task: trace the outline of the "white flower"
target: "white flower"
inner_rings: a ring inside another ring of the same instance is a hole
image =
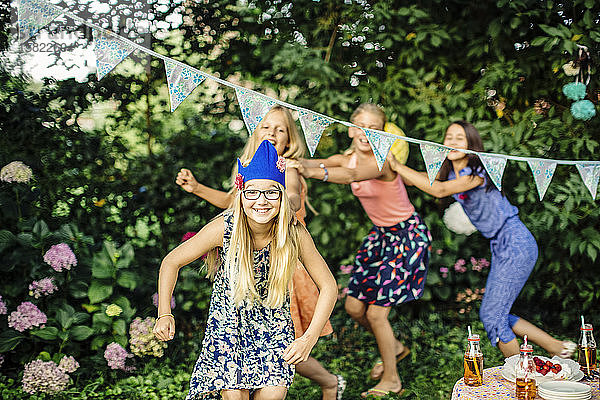
[[[459,202],[454,202],[444,211],[443,221],[448,229],[456,233],[460,234],[464,234],[468,236],[477,230],[471,222]]]
[[[579,72],[580,70],[581,69],[572,62],[570,62],[563,65],[562,68],[564,72],[567,76],[576,76]]]

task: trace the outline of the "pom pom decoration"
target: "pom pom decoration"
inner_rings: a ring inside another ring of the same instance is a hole
[[[571,82],[563,86],[562,90],[566,97],[572,100],[576,101],[584,99],[586,92],[586,85],[580,82]]]
[[[443,221],[448,229],[456,233],[460,234],[464,234],[468,236],[477,230],[475,226],[473,225],[459,202],[454,202],[444,211]]]
[[[577,76],[580,71],[580,67],[576,66],[574,62],[568,62],[562,66],[563,72],[564,70],[565,75],[570,76]]]
[[[571,108],[571,112],[574,118],[580,120],[587,121],[596,115],[595,105],[589,100],[580,100],[572,103]]]
[[[389,150],[399,163],[405,164],[408,158],[409,152],[409,145],[407,141],[400,139],[396,139]],[[407,136],[396,124],[390,122],[386,122],[384,127],[384,131],[395,135],[402,136]]]

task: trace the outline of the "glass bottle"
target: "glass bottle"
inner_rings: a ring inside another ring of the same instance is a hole
[[[581,369],[587,377],[592,376],[597,366],[597,356],[596,352],[597,348],[593,333],[593,328],[591,324],[585,324],[580,329],[580,337],[578,345],[578,360]]]
[[[515,368],[516,384],[516,398],[519,400],[526,400],[535,399],[537,392],[536,382],[534,376],[536,370],[532,355],[533,350],[531,345],[527,345],[523,344],[520,348],[520,353],[518,361]]]
[[[480,346],[480,339],[478,334],[472,334],[468,339],[468,345],[464,357],[464,383],[468,386],[481,386],[483,383],[483,355]]]

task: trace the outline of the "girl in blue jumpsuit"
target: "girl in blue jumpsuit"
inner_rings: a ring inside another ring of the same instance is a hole
[[[497,345],[506,357],[519,353],[519,345],[516,337],[527,335],[529,339],[542,347],[551,354],[567,358],[571,356],[576,346],[571,342],[559,341],[529,322],[510,313],[512,306],[534,267],[538,256],[538,250],[535,238],[519,218],[518,211],[499,190],[494,187],[477,155],[464,153],[453,149],[447,156],[435,181],[431,185],[426,173],[418,172],[389,158],[393,169],[400,174],[403,180],[436,197],[452,196],[458,201],[473,224],[490,242],[492,256],[490,273],[487,280],[485,293],[481,305],[480,316],[492,345]],[[479,133],[473,125],[464,121],[456,121],[449,126],[444,137],[444,145],[455,148],[483,151],[483,145]]]

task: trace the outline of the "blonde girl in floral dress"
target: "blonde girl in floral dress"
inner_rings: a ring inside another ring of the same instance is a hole
[[[302,139],[290,112],[285,108],[278,105],[271,108],[259,124],[247,142],[240,157],[243,163],[250,160],[261,142],[267,140],[274,146],[280,156],[288,160],[293,160],[304,156],[305,152]],[[308,327],[313,316],[318,295],[317,288],[301,263],[298,264],[293,277],[291,300],[291,310],[296,338],[301,337]],[[323,400],[340,400],[346,385],[344,378],[340,375],[334,375],[327,370],[312,356],[307,361],[300,364],[295,368],[297,373],[314,381],[321,387]],[[189,169],[180,169],[175,182],[185,190],[220,208],[229,208],[235,195],[235,188],[228,192],[217,190],[199,183]],[[306,215],[305,204],[307,186],[305,181],[294,168],[287,168],[285,178],[287,194],[298,221],[303,224]],[[328,335],[334,332],[328,320],[320,336]],[[232,182],[237,172],[237,165],[233,171]]]
[[[238,399],[284,399],[294,376],[294,365],[306,361],[332,311],[337,295],[337,286],[332,275],[304,226],[293,222],[293,212],[285,188],[285,163],[271,143],[264,141],[259,147],[251,162],[245,168],[238,160],[237,191],[233,197],[232,207],[209,223],[194,236],[169,253],[163,260],[159,275],[159,315],[153,332],[161,341],[173,338],[175,327],[170,307],[170,300],[180,268],[208,252],[207,263],[208,275],[215,279],[202,351],[192,374],[187,399],[207,398]],[[289,288],[299,258],[320,290],[312,321],[302,336],[294,340],[294,329],[291,318]]]

